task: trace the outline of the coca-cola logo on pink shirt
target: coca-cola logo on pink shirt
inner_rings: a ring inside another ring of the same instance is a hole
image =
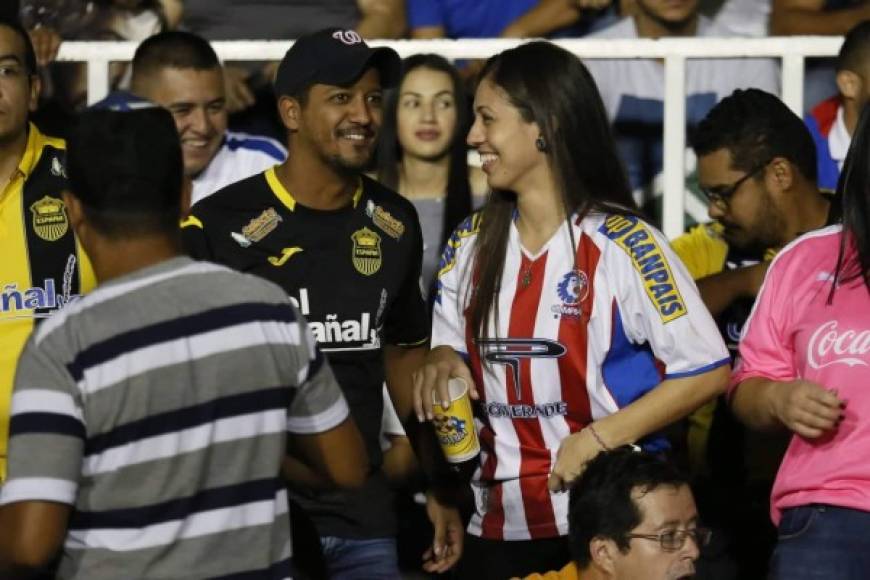
[[[809,365],[815,369],[819,369],[838,364],[842,364],[850,367],[859,366],[870,366],[864,357],[870,350],[870,330],[857,331],[853,330],[838,331],[838,321],[828,321],[820,326],[812,335],[807,346],[807,357]]]

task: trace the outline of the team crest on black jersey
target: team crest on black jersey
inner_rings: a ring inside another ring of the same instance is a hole
[[[372,275],[380,269],[382,263],[381,242],[380,236],[375,232],[365,227],[356,231],[351,237],[353,242],[352,255],[352,261],[354,266],[359,273],[368,276]]]
[[[48,196],[44,197],[30,206],[33,217],[32,223],[34,230],[39,237],[47,241],[57,241],[67,233],[69,226],[63,202],[59,199]]]

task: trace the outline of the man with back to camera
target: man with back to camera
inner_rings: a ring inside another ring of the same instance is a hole
[[[411,419],[411,375],[427,351],[429,321],[419,288],[422,241],[418,219],[411,203],[362,174],[370,161],[381,120],[382,88],[392,86],[398,78],[399,58],[392,49],[370,49],[353,30],[328,29],[297,39],[280,64],[275,84],[280,116],[288,132],[289,158],[282,164],[233,185],[196,204],[183,224],[184,241],[193,257],[216,261],[275,281],[297,301],[323,351],[328,357],[366,442],[373,469],[365,486],[355,493],[323,494],[295,486],[291,495],[312,519],[319,532],[329,574],[336,578],[398,578],[392,493],[382,472],[379,439],[383,403],[382,386],[385,379],[401,419]],[[430,495],[428,509],[436,530],[427,570],[444,571],[458,559],[464,530],[457,513]],[[415,438],[417,421],[404,421]]]
[[[36,66],[36,59],[29,35],[15,20],[0,20],[0,247],[2,251],[0,262],[0,399],[0,485],[5,477],[9,406],[16,363],[29,334],[40,322],[94,286],[95,282],[91,266],[75,238],[61,195],[66,186],[65,141],[44,135],[28,119],[36,108],[41,85]]]
[[[131,92],[115,92],[93,107],[117,110],[129,110],[155,103],[169,110],[173,115],[181,141],[185,173],[194,182],[191,197],[193,203],[230,184],[263,171],[287,158],[285,148],[274,139],[229,131],[223,68],[217,56],[207,40],[186,31],[166,31],[147,38],[137,48],[132,63]]]
[[[178,222],[182,213],[183,166],[176,129],[169,113],[156,107],[132,112],[90,111],[70,133],[69,190],[63,193],[70,221],[93,263],[100,286],[35,330],[21,356],[15,382],[9,456],[9,477],[0,494],[0,578],[23,578],[49,564],[62,548],[57,576],[62,579],[291,577],[292,572],[287,496],[281,474],[293,453],[311,481],[321,485],[361,486],[368,468],[364,446],[339,387],[301,317],[279,286],[213,264],[197,263],[182,255]]]
[[[526,580],[674,580],[694,577],[696,564],[702,547],[710,541],[711,532],[699,525],[699,517],[687,478],[669,462],[631,445],[599,453],[589,464],[570,492],[569,513],[569,540],[574,560],[562,570],[527,577]]]

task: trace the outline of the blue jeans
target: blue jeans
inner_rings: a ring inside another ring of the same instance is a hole
[[[784,509],[778,532],[778,541],[772,557],[770,579],[777,580],[867,580],[870,576],[870,512],[819,504]]]
[[[398,565],[398,559],[395,538],[384,538],[361,540],[348,539],[328,536],[320,539],[330,580],[397,580],[401,578]]]

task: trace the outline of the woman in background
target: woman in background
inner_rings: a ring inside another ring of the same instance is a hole
[[[467,96],[457,70],[443,57],[432,54],[418,54],[404,60],[401,80],[396,90],[389,95],[386,102],[377,158],[376,178],[409,199],[415,206],[420,218],[424,242],[421,287],[431,296],[441,250],[453,229],[472,212],[473,207],[481,204],[487,188],[485,177],[480,169],[468,166],[468,149],[464,141],[469,126],[470,110]]]

